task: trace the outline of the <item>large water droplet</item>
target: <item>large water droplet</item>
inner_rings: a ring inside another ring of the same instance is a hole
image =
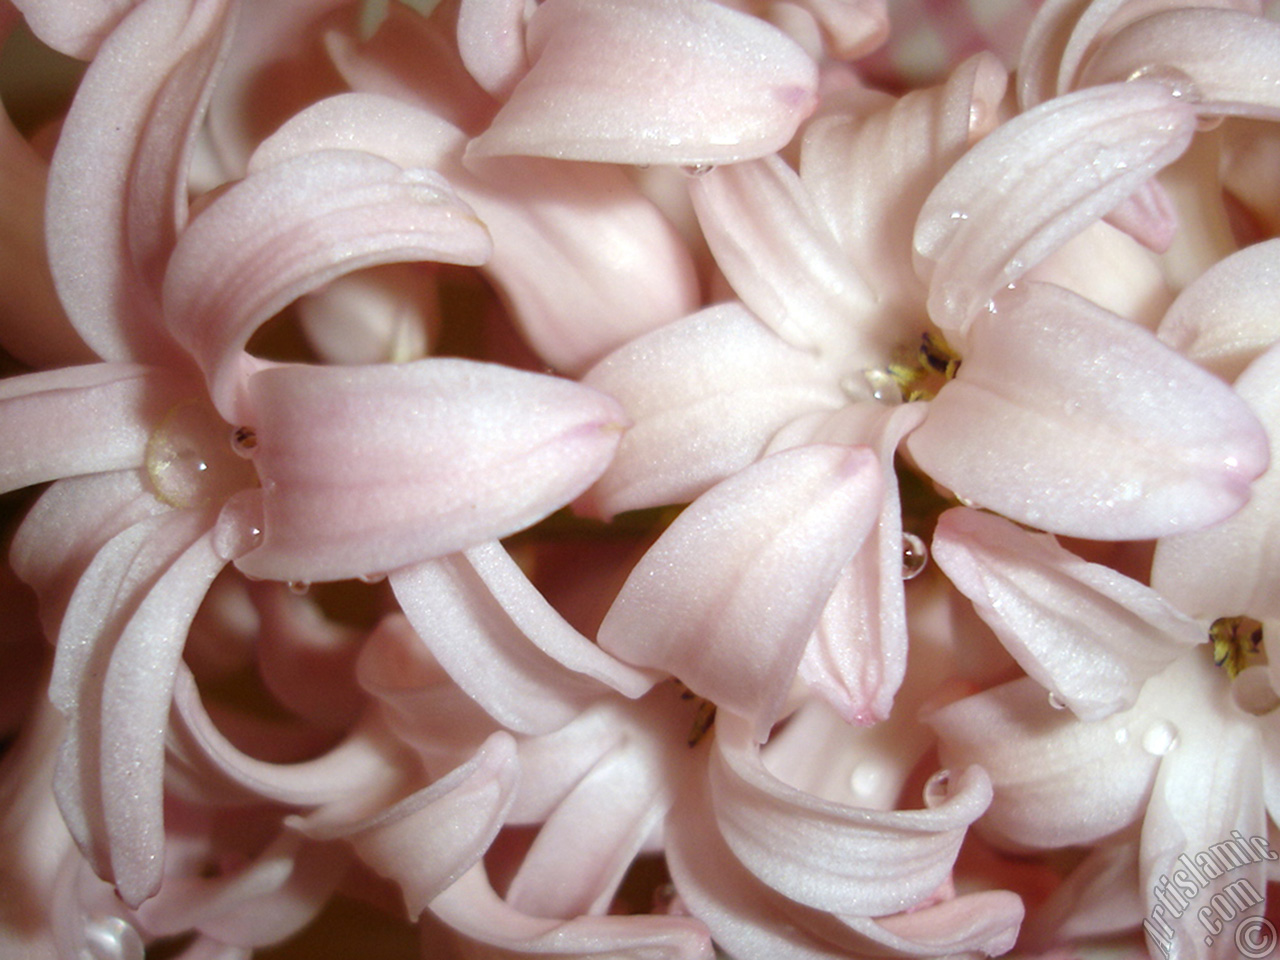
[[[920,575],[928,564],[928,548],[922,539],[914,534],[905,531],[902,536],[903,549],[902,560],[902,576],[904,580],[910,580]]]
[[[949,798],[951,783],[951,772],[945,769],[937,772],[926,782],[923,791],[923,798],[926,806],[932,808],[941,805]]]
[[[894,405],[903,403],[902,390],[897,380],[887,370],[870,369],[863,372],[864,378],[873,398],[880,402]],[[846,389],[846,393],[852,396],[851,390]]]
[[[130,924],[120,917],[106,916],[87,922],[84,929],[84,940],[80,952],[80,960],[145,960],[145,947],[139,934]]]
[[[883,764],[870,760],[864,760],[855,765],[849,776],[849,788],[855,798],[864,802],[876,797],[885,787],[889,779],[889,773]]]
[[[243,491],[229,499],[220,512],[213,531],[213,547],[218,556],[229,562],[236,560],[260,545],[263,539],[263,515],[261,497],[257,491]]]
[[[1145,79],[1154,80],[1162,83],[1169,88],[1174,98],[1194,102],[1202,99],[1195,83],[1191,76],[1176,67],[1165,64],[1154,64],[1139,68],[1131,73],[1125,80],[1132,81]]]
[[[1167,721],[1159,721],[1147,729],[1144,733],[1141,740],[1142,748],[1148,753],[1154,756],[1165,756],[1176,747],[1178,740],[1178,732],[1176,727]]]
[[[146,451],[146,468],[156,495],[167,504],[179,508],[196,507],[225,498],[237,491],[255,485],[253,467],[231,453],[226,444],[227,425],[207,403],[189,399],[171,408],[149,438]]]

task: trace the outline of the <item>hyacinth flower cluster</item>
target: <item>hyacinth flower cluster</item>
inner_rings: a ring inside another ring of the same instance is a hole
[[[1268,661],[1280,613],[1280,480],[1268,468],[1280,421],[1280,26],[1253,0],[1044,0],[1043,4],[922,4],[877,0],[457,0],[376,4],[337,0],[0,0],[0,27],[82,66],[63,110],[40,129],[0,122],[0,467],[7,559],[0,582],[0,956],[37,960],[290,957],[823,960],[890,957],[1263,958],[1277,945],[1267,885],[1280,859],[1280,676]]]

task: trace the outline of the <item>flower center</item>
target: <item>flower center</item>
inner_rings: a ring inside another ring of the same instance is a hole
[[[1213,646],[1213,657],[1216,665],[1224,668],[1231,679],[1235,679],[1253,660],[1260,656],[1263,628],[1260,622],[1246,616],[1220,617],[1210,625],[1209,636]]]
[[[887,372],[897,388],[902,399],[908,402],[932,399],[945,384],[955,377],[961,362],[960,357],[940,333],[926,331],[922,334],[921,341],[913,356],[889,364]]]
[[[167,504],[177,508],[192,508],[223,501],[236,492],[257,485],[257,477],[252,465],[234,450],[233,430],[207,404],[191,398],[177,404],[169,410],[149,438],[146,451],[147,473],[157,497]]]

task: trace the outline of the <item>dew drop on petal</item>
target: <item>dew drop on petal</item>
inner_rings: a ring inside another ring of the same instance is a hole
[[[885,370],[869,369],[862,373],[874,399],[883,403],[895,405],[903,403],[903,394],[899,384],[892,374]],[[848,395],[855,399],[859,399],[865,395],[864,388],[859,387],[859,392],[856,397],[851,389],[852,384],[848,385],[842,382],[842,387]]]
[[[383,582],[387,576],[386,572],[376,572],[360,575],[358,579],[365,584],[375,584]]]
[[[229,562],[245,555],[261,544],[263,537],[263,517],[261,499],[253,492],[246,491],[243,495],[234,496],[229,499],[220,512],[213,531],[213,547],[218,556]]]
[[[923,798],[926,806],[932,808],[940,805],[948,799],[951,782],[951,771],[944,769],[934,774],[926,783],[923,790]]]
[[[257,446],[257,439],[256,434],[252,428],[245,426],[239,426],[232,431],[231,438],[231,445],[234,452],[247,459],[251,457]]]
[[[300,596],[306,595],[310,589],[310,583],[307,581],[297,580],[288,582],[288,589],[294,594]]]
[[[693,177],[699,177],[704,176],[709,173],[714,169],[714,164],[704,163],[686,165],[681,168],[686,175]]]
[[[1115,730],[1115,740],[1117,744],[1124,745],[1129,741],[1129,732],[1127,728],[1122,727]]]
[[[902,576],[904,580],[910,580],[920,575],[928,564],[928,548],[922,539],[914,534],[904,531],[902,538],[903,543]]]
[[[193,399],[177,404],[169,410],[148,439],[145,461],[148,476],[159,499],[171,506],[182,509],[196,507],[226,498],[237,491],[257,484],[252,466],[231,455],[225,440],[227,425],[208,404]]]
[[[1063,710],[1066,708],[1066,704],[1059,694],[1051,690],[1048,695],[1048,701],[1051,708],[1055,710]]]
[[[1195,102],[1202,99],[1195,83],[1191,76],[1178,68],[1167,64],[1153,64],[1136,69],[1127,77],[1126,81],[1149,79],[1163,83],[1168,88],[1175,99]]]
[[[855,765],[849,776],[849,788],[854,798],[863,801],[869,800],[877,796],[885,787],[888,777],[888,772],[882,764],[869,760],[864,760]]]
[[[77,960],[144,960],[145,950],[141,937],[131,924],[119,917],[107,916],[88,921],[84,929],[84,940]]]
[[[1142,736],[1142,748],[1148,753],[1154,756],[1165,756],[1176,747],[1178,740],[1178,732],[1175,726],[1167,721],[1159,721],[1147,729]]]

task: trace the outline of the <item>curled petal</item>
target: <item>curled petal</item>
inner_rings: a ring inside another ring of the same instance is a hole
[[[816,103],[817,67],[791,39],[761,20],[704,0],[551,0],[539,6],[529,22],[527,44],[532,67],[516,86],[488,130],[468,147],[473,156],[524,155],[624,163],[703,164],[737,161],[770,153],[786,144]]]
[[[1254,482],[1250,502],[1229,519],[1206,530],[1163,538],[1157,546],[1151,577],[1152,584],[1185,612],[1204,619],[1245,614],[1262,619],[1280,618],[1280,592],[1276,579],[1280,569],[1280,538],[1276,537],[1280,516],[1280,472],[1273,469]],[[1236,390],[1261,419],[1273,444],[1280,441],[1280,346],[1274,346],[1248,367],[1236,383]]]
[[[626,510],[691,500],[716,482],[758,459],[777,430],[807,413],[839,409],[847,400],[818,359],[785,343],[739,304],[734,303],[711,307],[654,332],[614,352],[584,376],[584,383],[617,398],[635,424],[623,438],[614,461],[587,497],[587,507],[609,516]]]
[[[593,701],[615,688],[634,698],[649,688],[651,681],[644,673],[612,659],[563,620],[530,582],[500,544],[490,543],[447,557],[393,572],[390,579],[398,601],[433,655],[467,692],[505,727],[523,733],[547,733],[568,723]]]
[[[970,347],[955,379],[940,390],[923,425],[906,440],[912,455],[928,474],[968,500],[1014,519],[1053,532],[1099,539],[1145,539],[1202,527],[1231,515],[1248,500],[1250,483],[1266,469],[1269,454],[1265,433],[1246,405],[1226,384],[1161,344],[1147,331],[1051,284],[1028,284],[1001,296],[998,312],[980,315],[969,332]]]
[[[934,557],[955,587],[971,599],[980,615],[1024,669],[1083,720],[1094,720],[1132,706],[1143,683],[1206,638],[1203,625],[1178,613],[1159,593],[1107,567],[1083,561],[1047,535],[1031,534],[1000,517],[961,508],[942,514],[931,546]]]
[[[532,524],[575,497],[604,470],[621,434],[624,416],[610,398],[568,381],[472,361],[430,358],[410,364],[363,367],[280,366],[254,375],[245,387],[251,416],[246,421],[256,434],[253,459],[264,488],[242,496],[262,498],[262,545],[236,561],[249,575],[282,580],[326,580],[378,574],[500,537]]]
[[[977,144],[944,176],[925,203],[916,226],[915,247],[924,257],[937,262],[930,281],[929,310],[932,320],[946,330],[963,331],[992,297],[1093,221],[1102,217],[1183,152],[1196,129],[1196,112],[1181,91],[1150,79],[1095,88],[1059,97],[1010,120]]]
[[[991,799],[991,784],[981,769],[973,766],[956,777],[944,802],[923,810],[875,811],[845,806],[818,798],[782,783],[766,771],[744,722],[728,716],[717,722],[715,748],[710,766],[711,794],[719,830],[739,861],[772,888],[800,903],[846,916],[879,916],[904,910],[923,901],[947,880],[968,826],[984,812]]]
[[[164,331],[158,295],[165,264],[186,215],[186,168],[206,97],[227,32],[229,3],[224,0],[153,1],[140,4],[107,39],[82,81],[61,133],[49,175],[47,228],[51,267],[66,312],[87,344],[105,359],[170,361],[182,356]]]
[[[715,954],[705,929],[697,919],[673,916],[580,916],[567,920],[529,916],[508,905],[493,891],[482,866],[476,866],[431,903],[431,911],[458,934],[480,946],[485,957],[507,960],[529,955],[588,960],[712,960]]]
[[[1217,262],[1186,287],[1170,307],[1157,331],[1159,337],[1175,349],[1229,381],[1235,380],[1251,361],[1280,339],[1280,321],[1273,306],[1280,293],[1280,240],[1270,240],[1247,247]]]
[[[822,30],[825,46],[833,57],[843,60],[852,60],[868,54],[884,43],[890,33],[890,20],[885,0],[801,0],[800,6],[808,10]]]
[[[1135,21],[1109,38],[1086,64],[1081,76],[1081,84],[1096,84],[1124,80],[1136,74],[1165,75],[1190,85],[1184,92],[1202,113],[1250,116],[1274,120],[1280,118],[1280,98],[1272,75],[1274,62],[1280,55],[1280,25],[1261,16],[1236,10],[1193,7],[1158,12]]]
[[[0,379],[0,490],[7,491],[58,478],[142,467],[146,462],[147,442],[165,412],[191,390],[181,377],[153,368],[124,363],[107,363],[63,368]]]
[[[809,638],[844,566],[855,554],[880,514],[882,487],[878,460],[869,449],[813,444],[771,455],[712,488],[683,512],[635,567],[599,629],[600,646],[628,662],[669,671],[705,700],[754,720],[756,735],[763,740],[779,712]]]
[[[682,900],[710,927],[716,942],[732,957],[768,957],[772,960],[842,960],[849,957],[920,957],[998,955],[1011,948],[1024,912],[1018,895],[1003,891],[982,892],[879,918],[837,915],[789,900],[760,881],[731,853],[716,825],[706,797],[686,797],[670,819],[667,835],[667,860]]]
[[[50,3],[43,0],[14,0],[14,4],[34,34],[49,47],[68,56],[86,60],[92,59],[103,39],[130,10],[138,4],[139,0],[72,0]]]
[[[242,392],[245,364],[244,347],[258,326],[296,299],[335,278],[361,268],[390,262],[428,260],[478,265],[488,257],[490,246],[485,229],[442,179],[427,170],[408,170],[364,152],[320,151],[268,167],[220,195],[184,232],[173,254],[164,285],[165,315],[175,336],[194,353],[208,379],[215,406],[230,423],[245,423]]]
[[[491,735],[469,762],[382,812],[357,824],[339,824],[309,831],[327,838],[344,837],[355,849],[358,856],[374,871],[395,881],[401,887],[409,917],[417,918],[431,901],[474,866],[497,835],[513,799],[518,778],[515,742],[510,734],[499,731]]]

